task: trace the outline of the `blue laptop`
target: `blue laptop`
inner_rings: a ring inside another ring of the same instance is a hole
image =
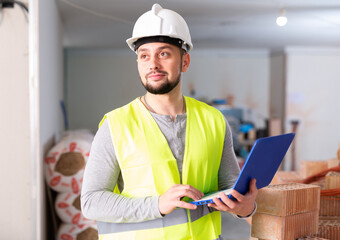
[[[234,199],[230,193],[232,189],[234,189],[243,195],[248,192],[249,188],[249,183],[251,179],[256,178],[256,185],[258,189],[268,186],[272,180],[282,161],[290,145],[294,138],[295,133],[290,133],[276,136],[261,138],[257,139],[252,148],[238,177],[233,187],[233,188],[207,194],[200,200],[191,202],[196,205],[202,205],[210,203],[213,203],[213,197],[219,197],[219,192],[224,192],[229,198]]]

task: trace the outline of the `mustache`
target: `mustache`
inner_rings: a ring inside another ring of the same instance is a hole
[[[147,77],[153,74],[165,74],[166,76],[167,72],[163,71],[156,70],[158,71],[151,71],[145,75]]]

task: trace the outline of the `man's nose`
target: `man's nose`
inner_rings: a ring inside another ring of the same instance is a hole
[[[152,56],[149,63],[151,64],[149,66],[150,70],[156,70],[160,68],[159,59],[158,60],[157,56],[153,56],[153,58]]]

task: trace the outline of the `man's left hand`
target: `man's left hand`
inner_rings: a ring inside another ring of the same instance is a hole
[[[254,210],[255,206],[255,201],[258,191],[257,187],[256,186],[256,179],[252,179],[250,182],[249,187],[249,191],[244,195],[241,194],[235,190],[232,190],[231,194],[237,201],[230,199],[228,196],[221,192],[219,195],[221,199],[217,198],[218,197],[213,198],[214,203],[212,203],[208,204],[209,207],[213,207],[218,210],[220,211],[224,211],[232,213],[237,215],[241,217],[246,217],[250,215]]]

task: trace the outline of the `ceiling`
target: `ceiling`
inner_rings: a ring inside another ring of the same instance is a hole
[[[163,8],[173,9],[184,17],[190,29],[194,48],[206,48],[263,49],[280,50],[287,46],[339,47],[340,47],[340,0],[205,0],[161,0],[157,1]],[[75,48],[127,48],[125,40],[131,36],[134,23],[141,14],[149,10],[156,1],[152,0],[57,0],[64,29],[64,46]],[[279,14],[281,8],[285,8],[288,21],[287,25],[283,27],[277,26],[275,21]]]

